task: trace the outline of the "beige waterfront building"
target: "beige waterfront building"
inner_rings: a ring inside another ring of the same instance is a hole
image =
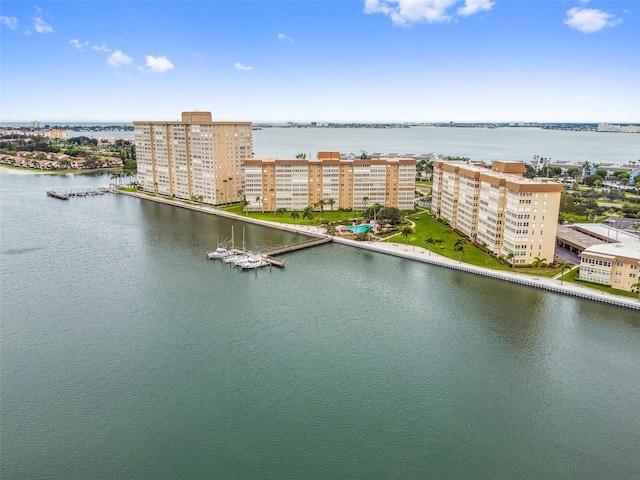
[[[361,210],[376,203],[385,206],[408,210],[414,209],[416,159],[407,158],[343,159],[338,152],[318,152],[316,159],[295,159],[289,160],[274,158],[250,159],[244,160],[245,188],[247,203],[247,211],[261,211],[270,212],[282,208],[300,211],[324,201],[328,208]]]
[[[182,112],[181,121],[134,121],[134,126],[138,179],[140,185],[144,190],[185,199],[196,198],[206,203],[217,204],[241,201],[243,197],[242,172],[243,162],[252,156],[252,122],[213,122],[211,112]]]
[[[529,179],[522,176],[527,170],[523,162],[495,161],[490,170],[481,163],[476,164],[457,161],[435,161],[434,166],[432,200],[432,210],[437,218],[448,221],[453,228],[499,256],[510,257],[513,264],[530,264],[538,257],[552,263],[555,253],[556,233],[562,185],[548,178]]]
[[[580,279],[605,285],[618,289],[629,291],[635,291],[640,290],[637,286],[640,275],[640,241],[635,241],[631,243],[608,243],[593,245],[585,249],[580,255]]]

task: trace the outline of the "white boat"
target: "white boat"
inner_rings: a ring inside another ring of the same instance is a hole
[[[207,258],[212,259],[223,258],[228,256],[232,253],[228,250],[226,243],[222,242],[217,245],[218,246],[215,251],[207,253]]]
[[[251,255],[247,256],[246,260],[239,262],[238,266],[243,269],[253,269],[262,267],[267,265],[267,263],[262,256],[258,255]]]
[[[243,253],[234,253],[236,254],[231,254],[223,258],[222,261],[225,263],[231,263],[235,265],[245,260],[248,257]]]

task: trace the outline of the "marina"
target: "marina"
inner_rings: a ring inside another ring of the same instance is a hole
[[[58,191],[50,190],[46,192],[47,196],[63,200],[68,200],[72,197],[80,197],[97,196],[106,194],[111,193],[118,193],[117,189],[110,187],[101,187],[97,188],[81,189],[76,189],[64,191]]]
[[[289,245],[272,249],[266,252],[260,253],[248,250],[233,248],[235,247],[228,248],[224,242],[220,243],[215,251],[207,253],[207,259],[219,259],[225,263],[234,263],[237,257],[247,257],[260,258],[263,262],[252,262],[248,268],[238,261],[237,265],[245,269],[259,268],[265,266],[274,266],[284,268],[285,264],[285,260],[274,256],[309,248],[325,244],[332,241],[332,236],[325,235],[303,242]]]

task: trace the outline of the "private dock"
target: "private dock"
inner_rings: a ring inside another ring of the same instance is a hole
[[[249,255],[260,255],[269,266],[274,266],[284,268],[285,264],[285,260],[275,256],[281,254],[308,248],[327,243],[332,242],[332,237],[328,236],[324,236],[319,238],[315,238],[312,240],[273,249],[263,253],[253,252],[249,250],[244,250],[236,248],[230,248],[229,251],[232,254],[239,254],[243,253]]]
[[[67,200],[72,197],[82,197],[103,195],[109,193],[118,193],[117,189],[110,187],[99,187],[101,188],[85,189],[78,189],[67,191],[47,191],[46,194],[51,197],[63,200]]]

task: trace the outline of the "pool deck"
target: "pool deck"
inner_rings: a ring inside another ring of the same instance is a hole
[[[640,310],[640,300],[632,298],[609,294],[589,287],[571,282],[562,282],[558,279],[537,276],[514,272],[490,269],[464,263],[443,256],[419,246],[406,245],[401,242],[393,242],[387,241],[381,242],[357,241],[336,236],[332,236],[332,242],[372,251],[420,262],[457,270],[532,287],[605,303],[622,307]],[[191,204],[136,192],[127,192],[120,190],[119,193],[139,198],[210,214],[218,215],[242,221],[316,237],[329,237],[323,227],[290,224],[261,220],[248,216],[238,215],[213,207]]]

